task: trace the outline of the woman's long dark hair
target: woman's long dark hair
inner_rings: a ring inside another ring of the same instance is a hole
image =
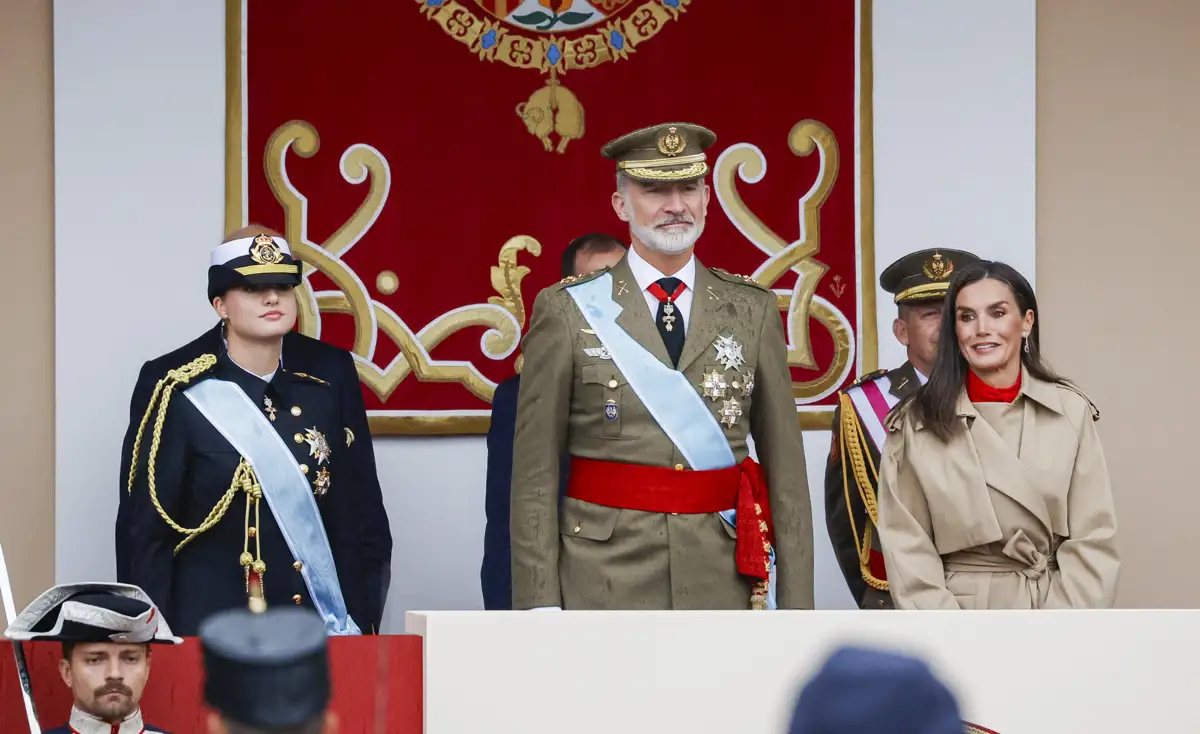
[[[1040,317],[1036,297],[1030,284],[1016,269],[1002,262],[979,261],[957,272],[950,283],[944,303],[936,358],[928,382],[900,405],[897,409],[912,409],[915,418],[944,441],[950,440],[958,427],[955,421],[957,401],[967,381],[968,364],[960,351],[956,329],[956,303],[958,294],[965,286],[990,278],[1006,284],[1014,294],[1017,308],[1022,316],[1032,309],[1035,321],[1028,339],[1028,352],[1020,351],[1023,369],[1038,379],[1052,383],[1069,384],[1045,363],[1040,352]]]

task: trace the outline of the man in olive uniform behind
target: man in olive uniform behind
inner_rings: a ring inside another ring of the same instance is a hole
[[[893,295],[899,311],[893,323],[893,335],[907,349],[907,361],[897,368],[864,375],[839,395],[839,404],[834,415],[832,444],[825,475],[825,506],[828,532],[840,567],[855,601],[864,609],[892,608],[883,561],[875,529],[875,508],[880,452],[886,432],[883,419],[900,400],[926,382],[935,359],[945,293],[954,272],[978,260],[977,256],[957,250],[933,249],[911,253],[889,265],[880,276],[880,287]]]
[[[692,252],[703,230],[710,194],[706,150],[716,141],[713,132],[693,124],[671,123],[641,129],[607,143],[602,154],[617,162],[617,189],[611,197],[615,213],[630,225],[631,249],[615,267],[564,280],[538,294],[523,349],[524,360],[514,447],[511,520],[513,609],[740,609],[769,607],[768,576],[774,554],[779,608],[813,608],[813,546],[810,501],[782,322],[774,293],[751,279],[702,266]],[[562,456],[570,455],[567,497],[558,501]],[[753,435],[761,466],[748,457],[747,437]]]

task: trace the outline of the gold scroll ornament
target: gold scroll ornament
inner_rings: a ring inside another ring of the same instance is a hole
[[[320,339],[322,313],[349,314],[354,322],[353,354],[361,381],[384,403],[411,373],[420,381],[459,383],[476,396],[490,402],[496,386],[469,361],[433,359],[429,353],[453,333],[469,327],[486,327],[480,347],[486,357],[501,361],[516,351],[527,318],[520,285],[530,268],[518,264],[518,254],[523,251],[539,257],[542,247],[536,239],[522,234],[511,238],[500,247],[498,264],[490,267],[490,281],[497,295],[489,298],[487,304],[469,304],[447,311],[415,333],[396,312],[373,299],[360,278],[341,258],[362,239],[386,202],[391,182],[390,169],[385,158],[370,145],[358,144],[347,149],[341,159],[341,174],[351,185],[370,180],[366,196],[354,214],[323,243],[313,243],[307,238],[308,199],[292,186],[283,163],[289,151],[307,159],[319,152],[319,137],[314,127],[305,121],[291,121],[274,130],[266,145],[265,166],[269,187],[286,214],[285,236],[297,258],[304,262],[304,276],[316,269],[335,284],[337,291],[314,292],[306,277],[297,290],[300,332]],[[487,416],[448,415],[444,416],[371,416],[372,433],[398,434],[475,433],[486,430]],[[392,339],[400,354],[382,369],[373,362],[378,332]]]
[[[619,18],[615,17],[635,0],[591,0],[591,7],[574,0],[538,0],[537,5],[519,0],[475,0],[473,8],[466,0],[416,0],[425,16],[440,26],[450,37],[467,46],[481,60],[503,63],[515,68],[536,70],[549,76],[548,83],[514,108],[529,134],[538,139],[546,152],[565,153],[569,142],[585,135],[585,113],[579,98],[558,80],[567,70],[586,69],[629,58],[637,46],[655,36],[671,21],[679,18],[693,0],[638,0],[637,8]]]
[[[828,331],[834,342],[834,357],[822,374],[814,380],[793,383],[793,393],[799,403],[812,403],[830,394],[844,382],[853,367],[855,340],[849,320],[833,303],[816,295],[817,289],[829,267],[815,259],[820,251],[820,210],[836,180],[839,169],[838,147],[834,134],[824,125],[814,120],[802,120],[792,127],[788,137],[789,148],[797,156],[807,156],[817,151],[821,163],[817,179],[801,199],[800,237],[790,244],[767,226],[746,206],[737,189],[736,177],[748,183],[758,183],[766,173],[766,159],[758,148],[745,142],[734,145],[722,152],[714,167],[714,184],[719,202],[728,217],[749,241],[768,255],[751,276],[769,289],[789,270],[798,274],[791,292],[777,295],[779,309],[787,314],[788,360],[790,366],[813,370],[819,367],[813,355],[810,332],[810,319]],[[829,414],[801,412],[801,424],[805,429],[828,428]],[[837,293],[841,283],[835,283],[832,290]]]

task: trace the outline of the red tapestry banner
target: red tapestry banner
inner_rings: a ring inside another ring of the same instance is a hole
[[[637,128],[674,121],[701,124],[717,133],[709,155],[713,196],[696,254],[704,264],[751,276],[775,290],[787,332],[799,420],[804,428],[828,428],[837,390],[876,365],[874,264],[871,225],[870,0],[761,2],[733,0],[410,0],[338,4],[315,0],[228,0],[227,229],[255,222],[283,231],[306,268],[298,330],[354,352],[375,434],[482,433],[496,384],[519,370],[521,338],[535,293],[560,279],[560,255],[572,238],[605,231],[628,241],[628,231],[611,209],[616,167],[599,153],[603,143]]]

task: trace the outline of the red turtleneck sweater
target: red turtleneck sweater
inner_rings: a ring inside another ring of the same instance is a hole
[[[1020,391],[1022,379],[1022,373],[1018,374],[1017,380],[1012,386],[1005,388],[996,388],[987,384],[973,372],[969,370],[967,380],[967,389],[969,400],[974,403],[987,402],[1012,403],[1016,398]]]

